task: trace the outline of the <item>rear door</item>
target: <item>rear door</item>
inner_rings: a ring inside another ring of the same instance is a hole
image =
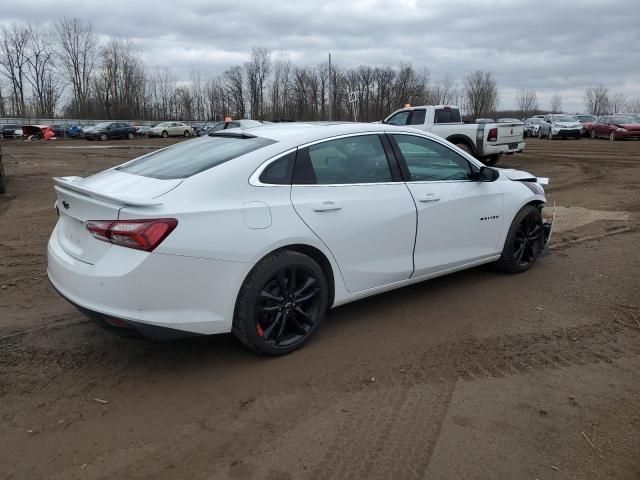
[[[502,193],[496,182],[479,182],[471,180],[472,174],[477,168],[461,155],[442,143],[420,136],[408,134],[390,134],[390,138],[400,160],[404,175],[417,207],[418,219],[414,258],[415,266],[414,276],[420,276],[451,268],[495,254],[502,223]]]
[[[388,159],[383,143],[388,141],[377,134],[359,134],[344,136],[316,143],[298,150],[291,193],[292,203],[299,216],[329,249],[335,258],[348,289],[353,292],[360,291],[408,279],[413,271],[413,251],[416,228],[416,209],[411,195],[402,181],[395,160]]]

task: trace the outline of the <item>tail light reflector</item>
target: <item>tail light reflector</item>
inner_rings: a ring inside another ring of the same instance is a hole
[[[87,220],[86,227],[89,232],[94,238],[119,246],[141,250],[149,252],[154,250],[175,228],[179,222],[175,219],[169,218],[162,218],[158,219],[126,220]]]
[[[497,139],[498,133],[498,129],[496,128],[491,128],[489,131],[487,140],[490,141],[496,141]]]

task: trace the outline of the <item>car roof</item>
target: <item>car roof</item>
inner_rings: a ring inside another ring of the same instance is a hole
[[[281,143],[282,148],[290,148],[312,142],[343,135],[374,132],[395,132],[399,133],[403,132],[416,134],[439,140],[441,138],[424,131],[409,127],[375,123],[333,122],[289,122],[285,123],[272,123],[246,129],[237,128],[215,132],[216,135],[235,134],[242,132],[249,135],[272,139]]]

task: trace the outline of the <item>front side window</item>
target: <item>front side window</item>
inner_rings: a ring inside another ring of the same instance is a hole
[[[409,116],[411,112],[409,111],[403,111],[397,113],[387,120],[385,123],[392,125],[401,126],[403,126],[407,124]]]
[[[393,136],[406,163],[410,177],[410,181],[433,181],[456,180],[468,180],[472,171],[469,162],[458,154],[445,146],[429,139],[412,135],[394,134]]]
[[[327,184],[350,184],[391,182],[392,178],[386,154],[378,135],[361,135],[331,140],[310,146],[306,150],[305,155],[299,155],[300,161],[296,161],[296,170],[300,169],[305,172],[306,183]]]

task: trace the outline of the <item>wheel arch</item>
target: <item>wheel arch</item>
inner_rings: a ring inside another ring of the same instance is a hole
[[[462,143],[466,145],[470,148],[470,153],[475,156],[477,152],[476,146],[470,139],[470,138],[465,135],[459,134],[455,134],[446,138],[446,140],[455,145],[455,144]]]

